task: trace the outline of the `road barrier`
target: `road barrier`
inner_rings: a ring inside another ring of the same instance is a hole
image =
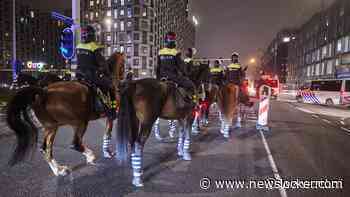
[[[257,129],[258,130],[269,131],[268,122],[268,118],[269,108],[270,98],[272,91],[271,92],[271,87],[264,85],[259,88],[259,96],[260,94],[259,103],[258,119],[256,127]]]

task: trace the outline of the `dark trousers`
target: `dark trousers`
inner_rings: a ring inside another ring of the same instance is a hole
[[[105,77],[102,77],[98,76],[97,72],[90,69],[79,69],[78,72],[80,76],[92,83],[98,87],[101,88],[102,91],[106,93],[110,93],[113,101],[115,97],[113,90],[112,84],[112,80],[104,76]]]

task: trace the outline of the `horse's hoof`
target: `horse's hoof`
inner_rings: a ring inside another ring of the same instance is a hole
[[[158,141],[162,141],[164,139],[158,135],[157,135],[155,136]]]
[[[114,156],[117,154],[112,151],[103,151],[103,154],[104,158],[110,159],[114,157]]]
[[[189,154],[191,153],[184,153],[182,157],[183,160],[187,161],[191,161],[192,159],[191,155]]]
[[[137,187],[143,187],[144,185],[141,179],[142,178],[133,178],[132,184]]]
[[[69,167],[65,166],[58,166],[57,169],[58,167],[57,171],[57,175],[55,176],[64,176],[68,175],[71,171],[71,169]]]
[[[184,154],[182,150],[178,150],[177,156],[178,155],[180,157],[182,157]]]

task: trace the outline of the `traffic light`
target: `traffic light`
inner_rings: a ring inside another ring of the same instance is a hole
[[[73,31],[69,28],[65,28],[62,32],[61,34],[60,45],[60,51],[62,55],[65,59],[72,59],[74,55],[74,35]]]

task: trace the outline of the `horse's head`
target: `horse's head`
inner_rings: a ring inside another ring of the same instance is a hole
[[[124,79],[125,65],[125,55],[124,53],[116,52],[111,55],[111,56],[108,60],[108,64],[109,68],[112,73],[112,78],[118,81],[122,80]]]

